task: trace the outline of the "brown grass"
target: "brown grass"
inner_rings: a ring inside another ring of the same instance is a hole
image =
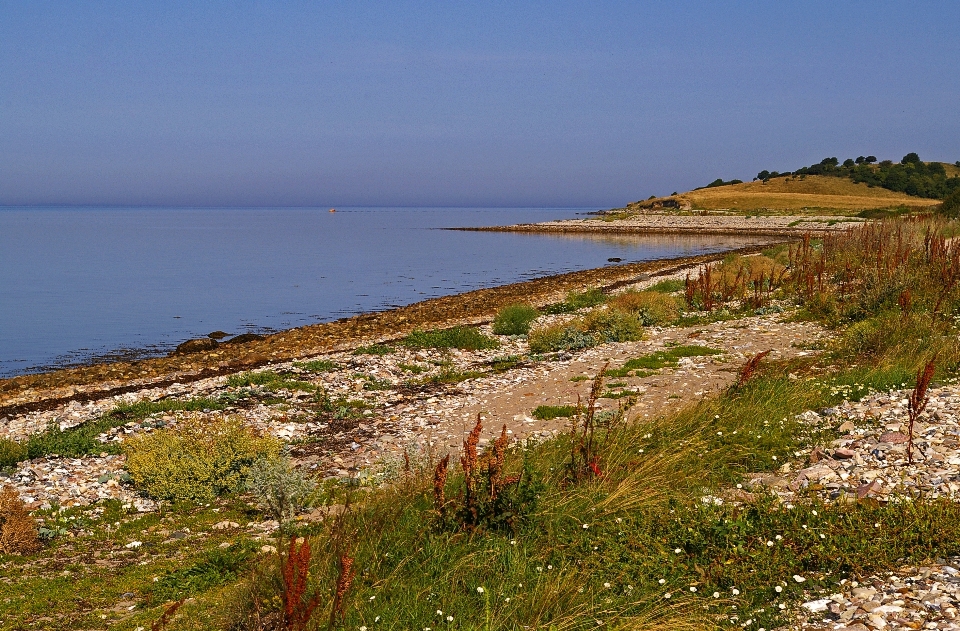
[[[692,191],[679,196],[691,202],[694,209],[773,210],[828,209],[842,211],[855,211],[899,205],[922,207],[935,205],[939,201],[912,197],[877,187],[871,188],[863,183],[856,183],[844,178],[821,176],[808,176],[804,179],[794,178],[775,178],[765,184],[759,181]]]
[[[7,554],[22,554],[34,551],[40,547],[36,522],[34,518],[29,514],[25,504],[14,489],[5,485],[0,492],[0,553]]]

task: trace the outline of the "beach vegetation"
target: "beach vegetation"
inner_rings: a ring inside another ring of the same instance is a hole
[[[492,330],[495,335],[525,335],[529,332],[531,324],[539,315],[539,312],[534,307],[523,304],[507,305],[498,312],[493,322]]]
[[[385,344],[372,344],[374,345],[360,346],[353,351],[353,355],[368,355],[383,356],[395,352],[395,347]]]
[[[497,340],[484,334],[474,327],[460,326],[451,328],[422,331],[415,331],[403,339],[401,343],[405,346],[412,349],[456,349],[474,351],[498,348],[500,344]]]
[[[531,330],[528,339],[529,348],[532,353],[543,353],[565,351],[577,351],[597,345],[597,338],[585,330],[582,320],[565,323],[559,323]]]
[[[314,360],[306,362],[293,362],[294,367],[307,372],[314,373],[321,373],[330,372],[338,369],[339,365],[335,362],[331,360]]]
[[[607,298],[606,294],[599,288],[595,288],[582,292],[569,292],[564,301],[545,307],[543,311],[549,314],[556,314],[573,313],[581,309],[598,306],[606,302]]]
[[[39,533],[36,520],[29,512],[24,502],[19,495],[11,486],[4,484],[0,489],[0,555],[11,554],[23,554],[32,552],[40,548]]]
[[[643,338],[643,329],[644,323],[641,314],[613,309],[598,308],[587,313],[582,322],[585,331],[594,336],[598,343],[610,343],[636,341]]]
[[[683,280],[678,278],[670,278],[659,281],[645,290],[646,291],[650,291],[668,294],[671,294],[683,291],[684,287]]]
[[[552,406],[550,405],[542,405],[534,409],[532,413],[533,418],[540,420],[552,420],[556,418],[567,418],[571,417],[575,414],[576,410],[575,406],[569,405]]]
[[[174,427],[136,436],[123,442],[123,451],[127,458],[126,466],[135,485],[153,499],[172,502],[181,501],[204,502],[226,493],[236,492],[244,488],[248,471],[253,464],[263,458],[277,458],[280,444],[275,439],[260,437],[235,417],[224,417],[211,421],[188,419],[181,421]]]
[[[643,326],[656,326],[669,324],[679,316],[680,311],[677,299],[668,293],[648,290],[646,291],[628,291],[613,296],[607,304],[610,309],[636,314]],[[678,284],[682,287],[682,281],[677,281]]]

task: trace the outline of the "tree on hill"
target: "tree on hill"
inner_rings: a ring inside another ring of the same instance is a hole
[[[937,209],[938,212],[943,215],[952,218],[956,218],[960,217],[960,188],[957,188],[951,193]]]
[[[765,170],[759,172],[756,178],[765,182],[772,178],[788,175],[817,175],[849,178],[856,183],[865,183],[871,187],[877,187],[914,196],[936,199],[944,199],[960,187],[960,176],[947,177],[943,164],[939,162],[924,163],[916,152],[912,152],[905,155],[898,164],[890,160],[883,160],[877,164],[876,156],[859,156],[855,159],[845,159],[841,165],[837,157],[826,157],[818,163],[790,172],[781,173]],[[720,179],[708,186],[717,186],[725,183]]]

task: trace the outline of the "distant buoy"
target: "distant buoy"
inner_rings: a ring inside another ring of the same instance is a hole
[[[336,211],[336,209],[334,208],[332,208],[328,211],[331,213],[337,212]]]

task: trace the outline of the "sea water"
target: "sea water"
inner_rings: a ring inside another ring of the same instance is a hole
[[[750,238],[699,236],[574,235],[451,231],[441,228],[498,225],[576,217],[592,209],[404,208],[343,208],[332,214],[328,208],[0,208],[0,378],[86,362],[163,354],[185,340],[219,330],[229,333],[268,332],[409,304],[421,300],[553,274],[608,265],[610,257],[632,262],[718,251],[747,244]]]

